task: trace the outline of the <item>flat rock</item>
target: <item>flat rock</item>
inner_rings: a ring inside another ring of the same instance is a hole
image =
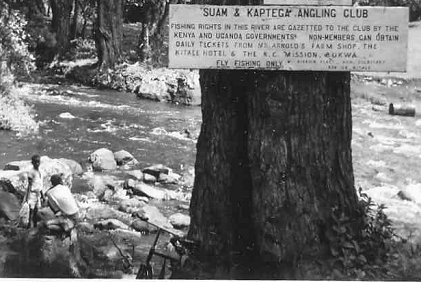
[[[178,184],[181,178],[181,176],[177,174],[170,171],[169,174],[161,173],[159,175],[158,182],[159,182],[166,184]]]
[[[165,228],[172,228],[172,226],[167,218],[161,213],[157,207],[149,205],[146,205],[139,209],[139,210],[136,214],[139,218],[143,219],[153,224],[164,227]]]
[[[106,230],[125,229],[129,229],[129,226],[122,222],[116,219],[105,219],[107,220],[102,220],[94,224],[94,227],[101,230]]]
[[[158,229],[158,228],[140,219],[135,219],[137,220],[134,220],[131,226],[133,229],[139,232],[148,234],[149,233],[156,233]]]
[[[166,192],[160,189],[154,187],[150,185],[143,183],[137,183],[133,189],[133,192],[138,195],[142,196],[146,196],[150,198],[161,200],[164,200],[166,197]]]
[[[170,170],[171,171],[173,170],[161,164],[155,164],[157,165],[150,166],[142,170],[143,173],[147,173],[152,175],[156,178],[158,179],[160,174],[162,173],[165,174],[169,174]]]
[[[136,180],[143,180],[143,174],[141,170],[134,170],[130,171],[126,171],[126,174],[130,176]]]

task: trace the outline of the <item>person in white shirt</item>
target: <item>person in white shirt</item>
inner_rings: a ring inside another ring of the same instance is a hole
[[[38,210],[41,206],[41,194],[43,187],[43,180],[42,175],[39,168],[41,161],[39,155],[33,155],[31,160],[33,167],[28,173],[28,189],[26,197],[30,208],[29,222],[27,228],[36,227],[37,223],[37,217],[36,215]]]

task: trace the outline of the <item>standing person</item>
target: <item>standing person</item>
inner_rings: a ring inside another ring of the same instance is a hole
[[[29,184],[27,194],[27,199],[30,209],[29,222],[27,228],[36,227],[37,223],[37,219],[36,215],[38,210],[41,206],[41,194],[43,186],[43,180],[42,175],[39,169],[40,164],[41,160],[39,155],[33,155],[31,160],[33,167],[28,173],[28,180]]]

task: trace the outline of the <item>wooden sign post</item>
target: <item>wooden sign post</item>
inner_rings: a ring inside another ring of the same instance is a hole
[[[406,71],[408,26],[408,8],[325,6],[222,6],[200,5],[170,5],[169,68],[228,69],[300,70],[327,71]]]

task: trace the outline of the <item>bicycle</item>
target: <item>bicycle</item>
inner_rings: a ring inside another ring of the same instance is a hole
[[[147,219],[142,218],[140,219],[158,228],[158,230],[145,262],[140,265],[138,272],[135,279],[154,279],[153,267],[150,263],[154,255],[164,258],[164,260],[158,279],[165,279],[166,273],[166,265],[168,259],[170,262],[171,270],[177,269],[177,268],[182,266],[184,262],[187,258],[191,251],[195,249],[197,245],[197,243],[191,240],[187,239],[182,236],[175,230],[171,230],[159,225],[148,221]],[[175,250],[177,254],[177,257],[167,254],[161,252],[156,249],[159,237],[163,231],[171,235],[170,243],[173,245]]]

